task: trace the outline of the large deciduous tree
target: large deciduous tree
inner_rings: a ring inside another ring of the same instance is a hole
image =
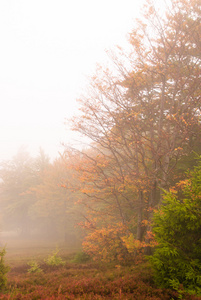
[[[200,116],[201,50],[200,37],[201,27],[201,6],[199,0],[172,0],[171,5],[167,7],[166,14],[162,16],[158,13],[153,4],[147,3],[144,16],[131,33],[129,39],[130,45],[129,50],[125,51],[118,47],[118,54],[110,54],[113,65],[110,69],[99,67],[96,74],[92,77],[88,93],[80,99],[81,115],[73,119],[73,129],[86,137],[91,141],[89,149],[83,151],[67,148],[66,153],[67,157],[74,155],[81,159],[71,161],[80,183],[77,187],[85,196],[84,203],[90,210],[93,219],[89,222],[94,230],[109,223],[120,223],[127,228],[125,235],[133,234],[137,240],[142,241],[146,229],[150,232],[149,224],[153,208],[161,203],[161,189],[168,189],[174,177],[174,171],[180,159],[190,154],[194,148],[197,138],[200,134]],[[146,239],[149,245],[148,234]]]

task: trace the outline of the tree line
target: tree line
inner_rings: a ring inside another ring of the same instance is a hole
[[[0,176],[1,180],[0,187],[1,202],[0,200],[1,212],[1,231],[13,231],[18,237],[27,238],[32,238],[36,237],[45,239],[62,241],[74,246],[79,242],[80,238],[79,230],[75,228],[79,214],[79,208],[73,205],[76,201],[76,195],[72,197],[71,192],[62,187],[63,182],[71,176],[70,172],[66,167],[61,158],[59,158],[52,162],[41,148],[37,157],[32,157],[26,149],[22,147],[18,151],[16,155],[10,160],[2,162],[0,168]]]

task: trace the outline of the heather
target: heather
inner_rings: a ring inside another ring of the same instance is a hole
[[[7,261],[10,265],[10,270],[7,275],[7,286],[0,292],[0,299],[78,299],[137,299],[141,300],[146,299],[152,299],[156,300],[163,299],[179,299],[180,295],[175,291],[159,288],[155,285],[151,268],[147,261],[141,261],[135,264],[125,265],[119,265],[94,262],[80,252],[73,254],[64,248],[57,252],[57,259],[54,260],[63,263],[49,264],[47,258],[54,257],[56,252],[48,248],[44,254],[44,248],[31,248],[15,249],[18,253],[18,257],[14,257],[12,248],[7,250]],[[34,250],[38,253],[37,260],[35,260],[40,271],[30,272],[30,260],[34,258]],[[196,300],[201,298],[183,293],[183,299]]]

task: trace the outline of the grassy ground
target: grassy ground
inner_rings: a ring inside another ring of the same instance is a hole
[[[54,241],[53,242],[41,239],[37,240],[38,239],[29,239],[23,240],[15,238],[14,239],[10,238],[11,239],[7,238],[5,243],[6,247],[6,260],[11,267],[16,265],[19,264],[21,265],[28,262],[28,261],[33,260],[40,261],[44,259],[58,247],[60,250],[60,255],[69,255],[70,253],[74,253],[80,249],[78,248],[68,247],[68,245],[64,245],[63,243]]]
[[[177,293],[172,291],[159,289],[154,285],[151,269],[147,263],[123,267],[118,265],[114,266],[88,261],[83,263],[83,256],[77,256],[77,262],[73,261],[73,257],[72,250],[67,247],[63,247],[58,255],[63,259],[63,265],[56,266],[49,265],[44,260],[59,246],[54,243],[47,243],[43,241],[25,241],[20,243],[18,240],[7,244],[6,263],[10,264],[10,270],[7,277],[8,277],[7,287],[0,294],[0,299],[30,299],[28,300],[41,299],[47,300],[54,299],[84,299],[88,300],[93,299],[136,299],[140,300],[147,299],[157,300],[178,299]],[[31,261],[38,262],[38,267],[42,272],[29,273],[30,267],[27,263]],[[183,299],[190,300],[195,300],[200,298],[187,295],[183,295]]]

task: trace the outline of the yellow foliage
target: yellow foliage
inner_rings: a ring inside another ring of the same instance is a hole
[[[135,252],[141,250],[142,246],[142,243],[138,240],[135,239],[132,233],[128,236],[124,236],[122,239],[129,253]]]
[[[126,252],[127,254],[126,248],[121,238],[122,237],[124,236],[126,231],[126,227],[121,223],[122,224],[118,224],[98,229],[97,229],[90,233],[85,239],[83,243],[83,248],[86,253],[93,257],[94,260],[100,260],[105,262],[109,262],[114,261],[116,260],[120,262],[125,259],[126,259]]]

